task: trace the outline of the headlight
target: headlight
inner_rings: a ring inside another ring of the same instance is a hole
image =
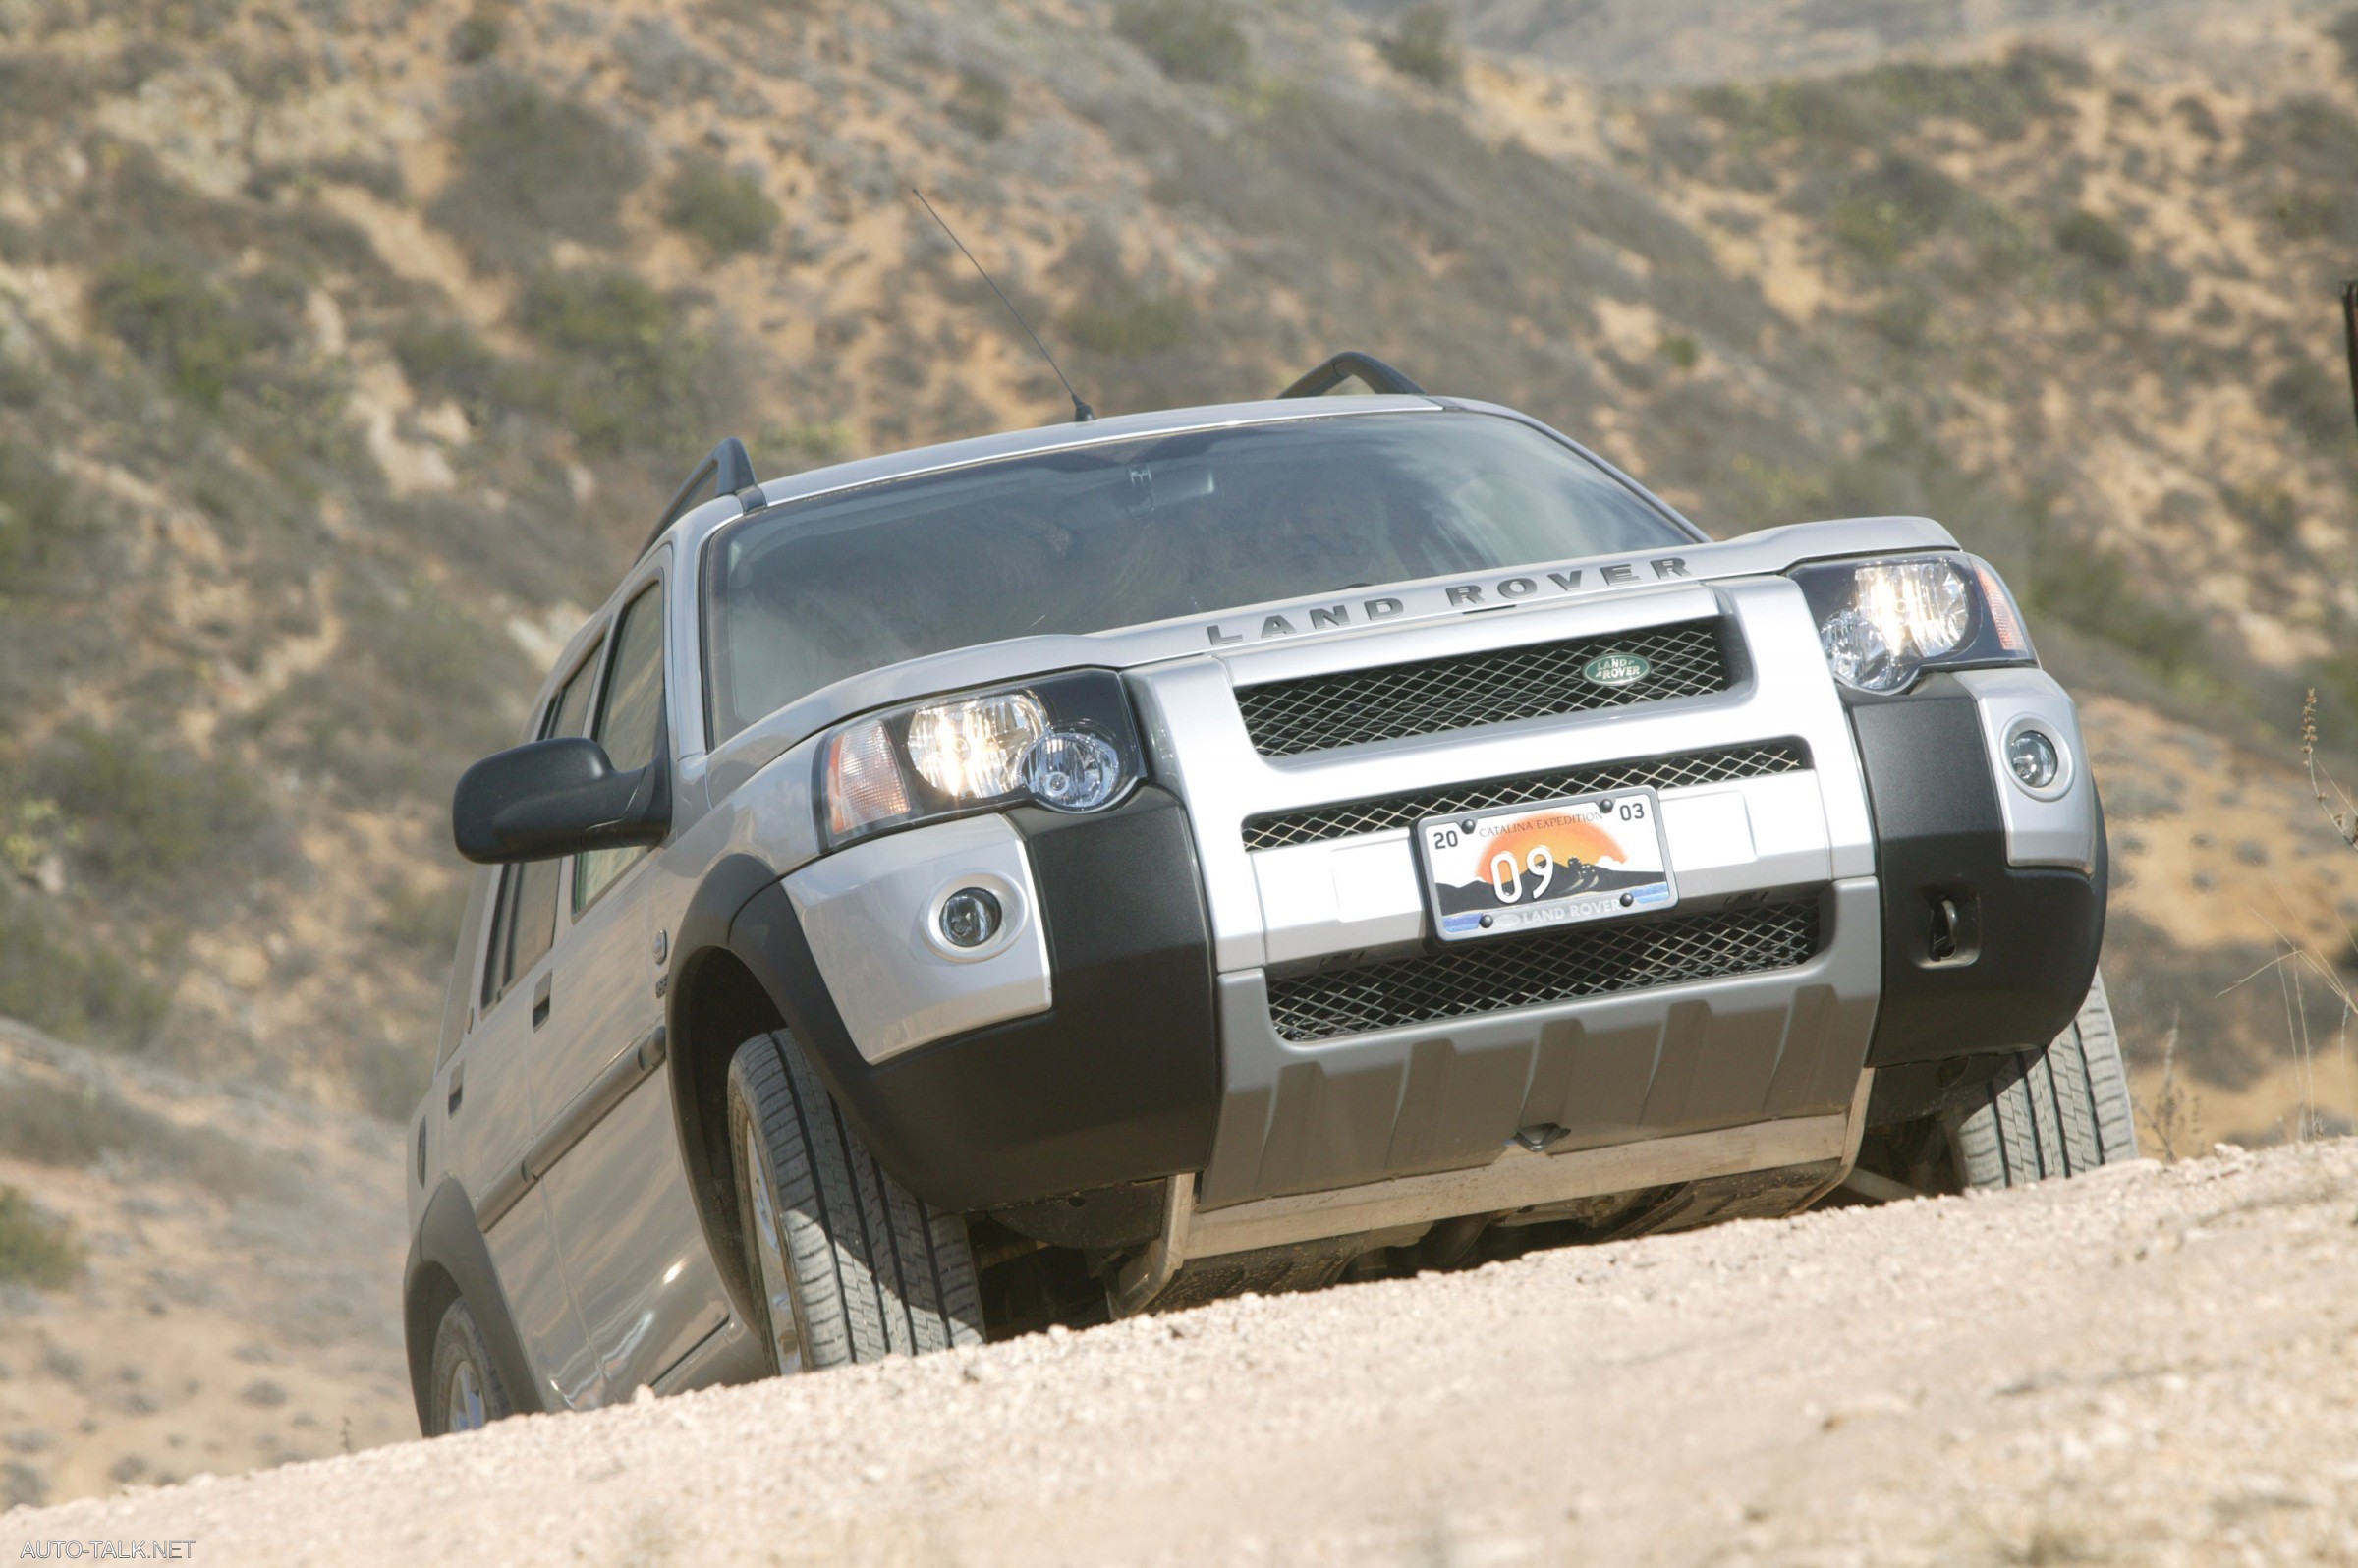
[[[1143,754],[1120,678],[1109,672],[1090,671],[1041,679],[1019,687],[960,696],[857,719],[829,733],[818,748],[816,792],[822,838],[833,849],[881,830],[1019,804],[1036,804],[1062,812],[1090,812],[1115,805],[1145,776]]]
[[[907,736],[908,754],[919,775],[937,790],[953,797],[987,797],[1007,793],[1015,787],[1028,751],[1046,734],[1048,726],[1039,701],[1029,692],[999,694],[921,708],[911,715]]]
[[[2028,664],[2037,660],[2011,597],[1993,570],[1974,556],[1940,555],[1806,566],[1791,573],[1808,599],[1831,672],[1840,682],[1863,692],[1883,693],[1905,690],[1925,669]]]

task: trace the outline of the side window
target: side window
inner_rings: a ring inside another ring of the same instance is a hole
[[[594,684],[593,676],[598,655],[602,650],[602,640],[583,660],[558,696],[552,720],[542,734],[542,738],[578,736],[585,733],[585,719]]]
[[[512,921],[513,933],[503,988],[530,970],[553,946],[557,909],[557,897],[562,860],[531,862],[515,868],[518,892]]]
[[[549,950],[554,938],[561,859],[505,867],[499,883],[480,999],[486,1008]],[[601,644],[585,657],[551,702],[536,738],[582,734]]]
[[[602,745],[617,772],[635,772],[652,762],[664,718],[662,667],[662,602],[658,584],[640,593],[623,611],[616,633],[613,655],[592,736]],[[588,851],[576,860],[573,906],[577,914],[594,902],[645,851],[639,847]]]
[[[500,867],[490,918],[490,933],[483,970],[479,1001],[485,1012],[496,1001],[504,984],[511,904],[515,888],[515,874],[519,867]]]

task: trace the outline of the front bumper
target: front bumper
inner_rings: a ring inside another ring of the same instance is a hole
[[[1905,698],[1848,703],[1828,676],[1800,593],[1781,579],[1717,584],[1205,655],[1130,675],[1157,783],[1115,812],[1072,818],[1033,810],[893,836],[895,876],[856,876],[814,862],[759,906],[795,976],[790,1021],[884,1165],[938,1207],[974,1211],[1192,1172],[1201,1212],[1495,1167],[1511,1146],[1557,1157],[1779,1122],[1816,1129],[1858,1121],[1863,1069],[2045,1043],[2084,996],[2102,927],[2101,827],[2061,689],[2035,670],[1936,678]],[[1523,1005],[1402,1015],[1396,996],[1447,993],[1463,955],[1432,950],[1407,835],[1379,808],[1476,782],[1573,777],[1666,757],[1661,809],[1681,903],[1669,916],[1598,928],[1598,942],[1681,947],[1777,925],[1785,947],[1722,943],[1683,969],[1622,964]],[[1705,620],[1722,629],[1725,688],[1634,705],[1271,757],[1257,751],[1237,702],[1241,687]],[[1015,886],[1039,922],[986,965],[950,977],[909,933],[964,864]],[[2020,708],[2063,729],[2078,771],[2057,801],[2008,801],[1993,750]],[[1392,1001],[1358,1025],[1306,1029],[1281,1000],[1317,991],[1321,1007],[1380,983]],[[1964,898],[1976,924],[1969,945],[1917,962],[1932,900]],[[890,966],[906,959],[924,972],[891,986]]]
[[[2061,1032],[2085,1000],[2095,972],[2105,925],[2107,867],[2102,815],[2071,704],[2050,677],[2033,669],[1931,677],[1902,699],[1850,698],[1851,714],[1876,817],[1882,930],[1881,1003],[1868,1065],[1886,1068],[1983,1053],[2041,1049]],[[2003,737],[2022,720],[2035,719],[2059,742],[2072,772],[2057,799],[2041,802],[2015,783],[1996,756]]]
[[[999,988],[1019,1013],[870,1060],[854,1036],[836,992],[861,1009],[878,972],[940,970],[912,933],[940,882],[958,878],[955,861],[906,885],[907,919],[889,925],[860,911],[873,952],[856,975],[821,969],[807,923],[830,948],[839,905],[812,893],[822,860],[756,898],[736,920],[743,942],[774,965],[771,994],[870,1149],[903,1184],[937,1208],[964,1213],[1202,1169],[1209,1155],[1218,1102],[1219,1072],[1209,936],[1187,813],[1172,796],[1151,786],[1117,809],[1086,817],[1021,809],[1006,816],[1021,844],[1014,874],[1024,877],[1054,987],[1047,1007],[1038,1009],[1019,983]],[[915,845],[956,836],[967,824],[954,822],[896,836]],[[979,841],[977,868],[1008,874],[1002,853]],[[941,986],[928,985],[921,1006],[942,1009]]]

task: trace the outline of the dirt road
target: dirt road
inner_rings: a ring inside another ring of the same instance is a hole
[[[570,1417],[515,1421],[483,1433],[0,1517],[0,1560],[19,1561],[23,1542],[181,1538],[209,1563],[1521,1563],[2358,1562],[2358,1144],[2345,1141],[2159,1167],[2147,1163],[2028,1192],[1850,1210],[1544,1255],[1469,1273],[1259,1300],[939,1357]]]

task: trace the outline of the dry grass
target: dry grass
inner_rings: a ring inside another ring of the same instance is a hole
[[[2165,1163],[2175,1163],[2180,1156],[2181,1143],[2189,1155],[2201,1150],[2201,1097],[2182,1085],[2175,1069],[2180,1027],[2174,1015],[2161,1046],[2162,1065],[2160,1086],[2151,1100],[2135,1106]]]
[[[2310,1022],[2309,987],[2322,986],[2336,1013],[2333,1052],[2338,1064],[2343,1099],[2353,1121],[2358,1123],[2358,1068],[2353,1067],[2349,1038],[2351,1022],[2358,1017],[2358,993],[2354,993],[2351,971],[2358,958],[2358,930],[2343,923],[2344,944],[2339,954],[2329,954],[2288,931],[2287,925],[2255,911],[2273,933],[2278,949],[2273,960],[2235,983],[2239,987],[2273,974],[2284,1005],[2286,1048],[2294,1069],[2298,1097],[2289,1137],[2296,1142],[2329,1135],[2319,1086],[2320,1043]],[[2313,798],[2344,846],[2358,850],[2358,807],[2320,761],[2316,691],[2308,692],[2301,716],[2301,756]]]

